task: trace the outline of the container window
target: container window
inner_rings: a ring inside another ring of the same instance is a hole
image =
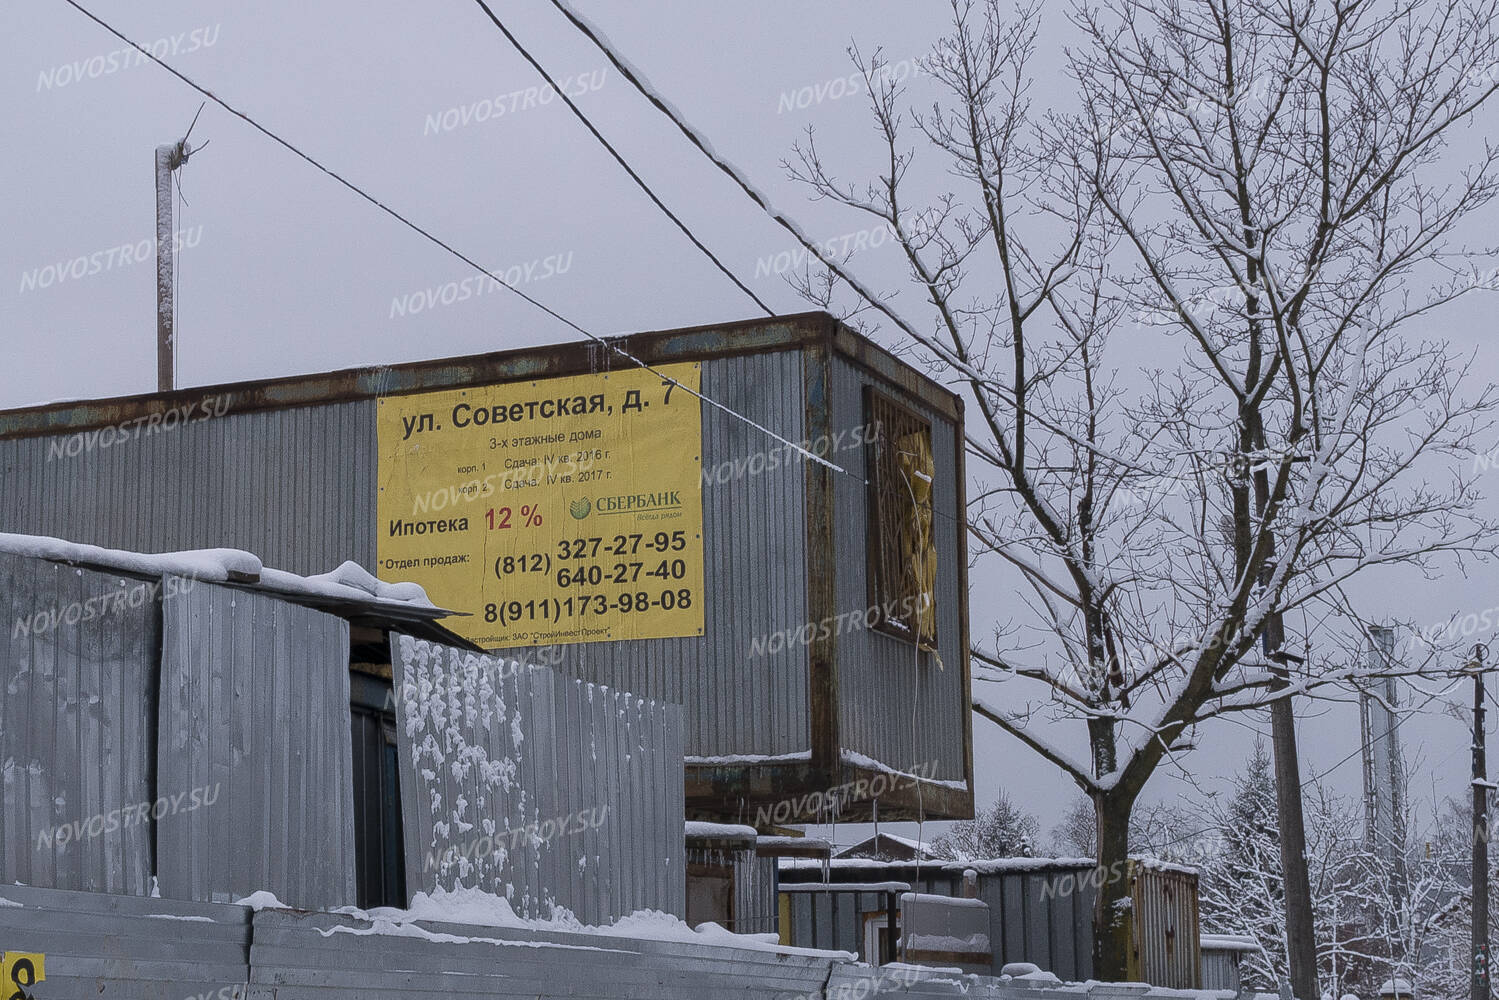
[[[866,421],[870,429],[870,540],[872,604],[878,608],[881,630],[908,637],[927,647],[936,646],[935,590],[937,555],[934,533],[934,504],[935,466],[930,423],[893,399],[871,388],[866,388]]]

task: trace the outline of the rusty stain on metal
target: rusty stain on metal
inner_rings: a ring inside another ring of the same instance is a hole
[[[227,397],[226,413],[244,413],[367,399],[467,386],[581,373],[599,368],[600,354],[606,355],[608,367],[623,368],[633,364],[589,340],[548,346],[519,348],[493,353],[197,387],[87,401],[72,401],[0,411],[0,438],[32,437],[114,426],[215,398]],[[765,320],[751,320],[604,339],[627,345],[631,354],[650,365],[804,347],[812,343],[833,341],[837,350],[896,385],[916,390],[921,399],[948,415],[961,414],[960,398],[851,332],[825,312],[811,312]]]

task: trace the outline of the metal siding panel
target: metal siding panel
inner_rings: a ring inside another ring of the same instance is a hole
[[[934,490],[934,531],[938,557],[937,589],[938,647],[945,670],[925,654],[917,667],[911,644],[881,632],[860,628],[846,630],[840,637],[839,660],[847,667],[840,671],[839,699],[843,746],[905,771],[935,760],[937,779],[964,779],[963,726],[951,724],[968,712],[963,700],[961,632],[959,578],[952,554],[960,541],[957,533],[964,513],[957,510],[956,456],[950,424],[906,398],[901,401],[932,423],[936,484]],[[836,477],[835,491],[840,515],[835,525],[836,549],[845,556],[838,561],[837,600],[840,614],[868,608],[870,601],[869,569],[862,556],[868,549],[867,454],[862,447],[839,452],[840,463],[850,475]],[[848,430],[865,425],[863,391],[874,380],[843,357],[832,359],[832,419],[834,430]]]
[[[153,698],[157,628],[148,583],[25,557],[0,554],[0,610],[7,634],[0,641],[0,757],[4,800],[0,807],[0,882],[112,893],[145,893],[149,887],[150,849],[146,830],[121,822],[109,830],[108,814],[151,798],[149,759],[143,748],[130,742],[150,739],[148,719]],[[43,832],[76,823],[75,831],[46,847],[39,839]],[[93,817],[99,817],[99,831],[88,834]],[[138,586],[140,598],[132,608],[129,598]]]
[[[0,443],[0,469],[8,485],[31,487],[4,491],[0,501],[0,530],[48,535],[116,548],[151,551],[209,547],[236,547],[255,552],[268,565],[306,574],[325,572],[347,558],[374,567],[374,399],[312,407],[225,415],[121,439],[110,445],[48,459],[49,449],[66,445],[68,437],[11,439]]]
[[[46,534],[113,547],[146,550],[236,546],[255,552],[268,565],[302,573],[319,573],[349,558],[376,571],[376,400],[222,415],[122,441],[69,458],[47,462],[48,448],[66,437],[0,440],[3,471],[33,485],[0,499],[0,530]],[[804,464],[788,460],[783,446],[718,409],[704,405],[702,466],[727,469],[728,482],[704,488],[706,624],[704,637],[565,646],[559,668],[571,675],[687,706],[686,750],[691,755],[803,752],[810,742],[806,649],[796,645],[773,657],[750,657],[752,641],[807,622]],[[788,439],[800,442],[806,433],[800,351],[794,349],[703,361],[704,392]]]
[[[403,707],[397,730],[409,885],[414,892],[471,885],[509,897],[518,913],[548,917],[550,900],[590,922],[607,921],[646,907],[680,913],[676,884],[686,856],[682,833],[680,737],[655,747],[646,730],[659,724],[680,729],[680,709],[562,676],[545,668],[524,666],[393,635],[392,660]],[[442,857],[449,848],[463,849],[482,836],[487,819],[499,834],[558,819],[572,801],[603,819],[599,828],[538,838],[517,837],[514,848],[491,854],[480,847],[474,860]],[[442,860],[432,871],[424,863],[429,851]],[[474,829],[459,830],[459,818]]]
[[[159,899],[71,892],[5,885],[2,896],[21,906],[0,908],[0,937],[10,950],[45,953],[46,978],[36,991],[39,996],[61,1000],[93,1000],[102,995],[126,1000],[181,997],[189,993],[200,996],[243,996],[243,990],[231,993],[231,988],[248,980],[250,913],[246,907],[216,906]]]
[[[528,663],[546,660],[570,676],[687,707],[686,751],[688,755],[781,754],[807,751],[810,740],[806,648],[792,645],[775,657],[749,656],[754,640],[806,623],[804,467],[762,432],[706,404],[702,408],[703,445],[700,466],[710,478],[703,488],[705,623],[704,636],[615,643],[569,644],[540,655],[534,646],[503,651]],[[800,352],[783,352],[706,360],[701,368],[704,393],[793,441],[803,440],[804,430]],[[373,498],[360,520],[374,521]]]
[[[167,812],[158,825],[161,890],[167,897],[219,901],[267,888],[285,902],[304,907],[333,907],[354,902],[351,753],[349,737],[348,625],[344,620],[248,591],[198,583],[163,605],[164,618],[159,787],[165,796],[200,794],[204,808]]]

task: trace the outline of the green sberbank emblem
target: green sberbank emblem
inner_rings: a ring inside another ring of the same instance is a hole
[[[571,516],[576,519],[581,520],[585,518],[590,514],[592,507],[590,500],[585,497],[576,500],[571,503],[569,509]]]

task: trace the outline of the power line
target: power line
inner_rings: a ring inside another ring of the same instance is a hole
[[[713,264],[768,315],[773,317],[778,315],[764,302],[719,259],[658,196],[630,165],[619,151],[611,144],[565,91],[497,16],[485,0],[476,0],[478,5],[510,43],[542,77],[595,138],[611,155],[631,178],[651,200]]]
[[[263,125],[164,61],[83,6],[76,0],[63,0],[70,6],[200,94],[400,223],[504,287],[546,314],[593,341],[726,414],[761,432],[806,458],[839,473],[853,475],[835,464],[710,397],[668,378],[653,366],[606,339],[594,334],[494,273],[428,230],[394,209]]]
[[[874,292],[866,287],[849,271],[822,251],[801,229],[796,223],[774,208],[769,198],[734,165],[716,153],[711,143],[693,128],[678,111],[651,86],[642,73],[616,52],[605,37],[585,18],[575,12],[565,0],[552,0],[553,5],[604,54],[620,74],[677,127],[690,143],[736,183],[747,196],[778,224],[792,234],[816,259],[847,284],[862,298],[919,343],[932,350],[966,374],[972,373],[968,364],[932,339],[922,334]]]

